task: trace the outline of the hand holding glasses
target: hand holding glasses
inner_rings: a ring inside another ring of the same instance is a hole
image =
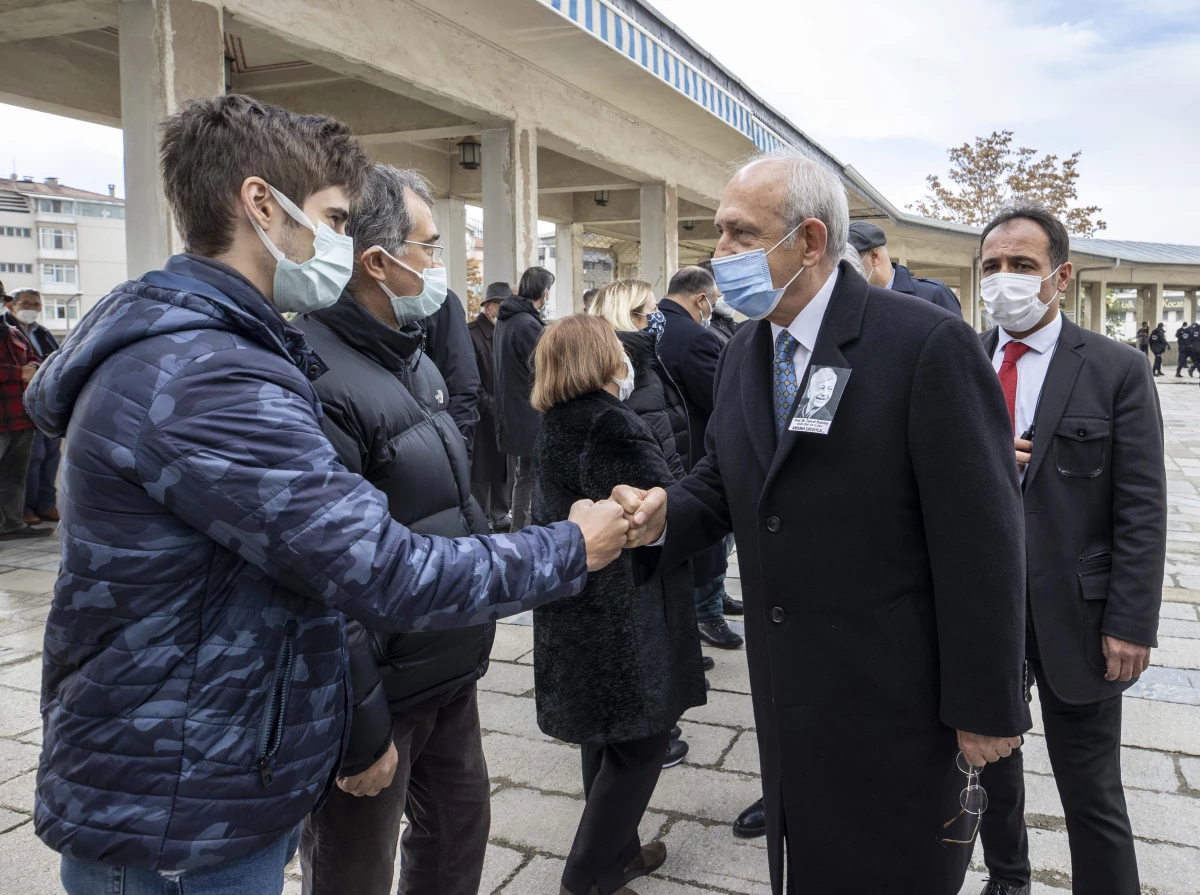
[[[960,812],[943,825],[943,833],[937,837],[943,845],[956,844],[972,844],[978,832],[982,813],[988,808],[988,800],[986,792],[979,783],[982,767],[974,767],[967,763],[964,754],[960,751],[956,757],[957,769],[967,777],[967,785],[959,795]],[[968,838],[950,838],[958,834],[947,832],[966,815],[975,817]]]

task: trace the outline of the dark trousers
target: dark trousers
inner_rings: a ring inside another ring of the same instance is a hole
[[[1153,375],[1160,375],[1162,372],[1162,353],[1158,352],[1154,352]]]
[[[515,462],[512,498],[512,531],[516,532],[531,524],[532,470],[532,457],[512,457]]]
[[[56,508],[56,479],[60,458],[61,439],[51,438],[36,430],[28,468],[24,501],[25,512],[42,513]]]
[[[26,528],[26,524],[23,520],[26,488],[26,478],[36,429],[30,428],[16,431],[0,433],[0,535]]]
[[[1189,350],[1180,350],[1178,356],[1177,371],[1177,375],[1181,375],[1181,373],[1184,369],[1188,369],[1190,376],[1194,375],[1194,366],[1196,362],[1194,354]],[[1188,361],[1191,357],[1193,366],[1189,368]]]
[[[1121,695],[1086,705],[1069,705],[1056,698],[1045,681],[1040,665],[1030,662],[1038,687],[1048,752],[1065,814],[1072,864],[1073,891],[1082,895],[1137,895],[1140,891],[1133,837],[1122,786],[1120,761]],[[988,796],[988,807],[981,819],[980,834],[990,878],[1028,886],[1031,872],[1024,815],[1023,760],[1019,749],[1008,758],[986,766],[980,781]]]
[[[504,528],[511,524],[511,482],[472,482],[472,493],[481,507],[493,531]]]
[[[641,847],[638,827],[657,783],[670,739],[670,730],[643,739],[620,743],[584,743],[581,749],[585,804],[574,841],[563,872],[562,883],[573,895],[587,895],[594,884],[601,895],[609,895],[622,887],[625,867],[638,855]]]
[[[374,797],[356,797],[334,787],[324,807],[305,820],[300,846],[304,895],[386,895],[390,892],[402,814],[407,814],[409,824],[401,840],[401,868],[397,892],[401,895],[475,895],[479,890],[490,825],[489,779],[482,747],[476,688],[474,682],[393,714],[398,763],[393,783]]]

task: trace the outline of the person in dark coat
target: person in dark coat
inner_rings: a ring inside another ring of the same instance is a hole
[[[711,331],[713,296],[719,291],[711,274],[701,266],[689,266],[676,271],[668,286],[668,295],[658,306],[664,315],[665,327],[659,347],[664,366],[683,392],[688,409],[692,458],[685,468],[688,472],[704,455],[705,433],[712,410],[716,371],[722,348],[721,342]],[[693,556],[694,593],[699,633],[705,642],[717,648],[735,649],[743,645],[743,638],[729,627],[725,615],[741,615],[742,604],[726,594],[727,553],[724,545],[713,545]]]
[[[1060,314],[1058,297],[1072,282],[1068,232],[1060,221],[1042,205],[1022,205],[1004,210],[982,233],[983,300],[988,301],[988,278],[997,273],[1027,275],[1036,304],[1015,326],[1002,310],[993,315],[999,325],[982,336],[982,344],[1010,398],[1011,434],[1023,480],[1025,538],[1031,570],[1027,583],[1027,649],[1030,685],[1036,682],[1050,761],[1065,814],[1074,891],[1091,895],[1124,895],[1140,891],[1134,838],[1121,780],[1122,695],[1147,668],[1157,635],[1167,537],[1167,490],[1162,419],[1157,390],[1143,360],[1127,345],[1081,328]],[[980,835],[990,879],[984,895],[1025,895],[1031,882],[1021,749],[983,773],[990,804],[981,819]]]
[[[735,313],[723,300],[722,294],[714,281],[711,294],[704,295],[711,303],[711,314],[708,318],[707,329],[720,340],[722,348],[731,340],[736,331],[738,325],[735,320]],[[695,266],[706,272],[711,279],[712,273],[711,260],[705,260]],[[702,317],[701,324],[705,323]]]
[[[962,317],[961,306],[956,296],[942,281],[930,278],[913,277],[907,267],[891,261],[886,246],[886,235],[880,227],[867,221],[854,221],[849,227],[848,242],[857,250],[871,285],[921,298]]]
[[[447,387],[448,410],[466,444],[469,455],[475,439],[475,431],[480,415],[479,406],[480,378],[466,319],[466,310],[455,292],[447,289],[446,298],[437,311],[418,322],[426,334],[424,350],[440,371]]]
[[[36,428],[26,478],[23,521],[33,526],[41,522],[58,522],[56,481],[60,457],[61,439],[48,437]],[[23,334],[38,362],[42,362],[59,347],[57,340],[49,330],[38,322],[42,309],[42,297],[35,289],[20,289],[6,300],[6,323]]]
[[[529,403],[533,382],[533,354],[544,327],[540,312],[548,298],[555,277],[542,267],[530,267],[522,275],[517,294],[504,300],[499,309],[494,339],[495,405],[499,449],[514,460],[514,481],[512,499],[512,530],[517,531],[529,524],[532,472],[530,459],[542,415]]]
[[[634,582],[631,553],[590,579],[582,595],[563,612],[537,612],[534,616],[534,670],[538,726],[547,735],[580,745],[586,802],[562,878],[563,895],[633,893],[625,884],[659,867],[667,855],[663,842],[640,845],[637,829],[661,770],[673,727],[686,709],[705,703],[704,681],[688,572],[680,567],[640,586]],[[619,399],[632,388],[622,348],[608,322],[593,315],[574,315],[552,323],[537,347],[537,377],[532,401],[545,414],[534,451],[533,515],[535,523],[561,518],[579,497],[602,500],[618,482],[638,482],[643,489],[668,484],[674,480],[658,441],[640,416]]]
[[[448,631],[394,635],[347,621],[355,711],[338,781],[323,809],[307,818],[300,845],[305,895],[389,895],[401,822],[406,810],[410,821],[402,839],[401,891],[473,895],[479,888],[489,828],[489,784],[482,746],[475,681],[485,673],[495,630],[491,623]],[[433,200],[423,179],[414,171],[375,165],[349,225],[358,262],[347,291],[334,306],[302,316],[296,324],[330,369],[315,385],[323,410],[322,426],[343,464],[386,494],[391,517],[415,533],[455,538],[488,533],[488,525],[471,494],[467,448],[452,417],[447,384],[423,346],[428,343],[420,321],[396,308],[421,299],[423,273],[431,264],[421,244],[434,242]]]
[[[1156,376],[1163,376],[1162,367],[1162,355],[1170,347],[1164,330],[1165,324],[1161,321],[1150,334],[1148,340],[1150,350],[1154,357],[1154,362],[1152,374]]]
[[[1188,361],[1192,354],[1190,329],[1186,321],[1183,321],[1175,333],[1177,341],[1177,367],[1176,378],[1182,378],[1182,371],[1188,367],[1189,377],[1193,376],[1195,371],[1195,365],[1189,367]]]
[[[713,267],[721,277],[724,258],[736,269],[722,284],[727,302],[759,319],[742,327],[723,354],[705,458],[684,481],[662,492],[614,491],[637,528],[632,545],[664,543],[657,549],[634,551],[643,576],[670,570],[698,547],[735,532],[743,572],[749,665],[768,829],[767,841],[773,891],[852,895],[881,892],[958,895],[971,854],[973,822],[958,800],[970,777],[958,768],[960,760],[976,767],[1009,755],[1031,723],[1023,692],[1025,551],[1020,493],[1004,396],[977,336],[959,316],[866,283],[840,257],[849,220],[844,188],[835,174],[803,156],[760,159],[741,169],[726,189],[716,217],[720,238]],[[794,432],[794,411],[811,366],[839,372],[832,424]],[[862,507],[872,508],[865,530]]]
[[[480,417],[476,433],[472,455],[472,490],[484,512],[493,531],[508,531],[511,526],[511,486],[508,457],[499,449],[497,441],[495,407],[494,335],[496,319],[501,302],[513,294],[510,284],[499,282],[488,285],[479,315],[468,327],[477,362],[480,383],[478,403]]]
[[[1151,331],[1147,322],[1143,321],[1135,334],[1135,338],[1138,349],[1149,358],[1149,337]]]

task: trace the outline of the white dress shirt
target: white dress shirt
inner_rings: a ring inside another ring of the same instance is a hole
[[[1004,329],[1000,327],[997,346],[992,359],[993,367],[998,373],[1003,362],[1006,344],[1013,341],[1021,341],[1031,349],[1016,361],[1017,379],[1015,410],[1015,436],[1025,434],[1033,423],[1046,375],[1062,330],[1062,316],[1060,312],[1047,326],[1022,339],[1016,340]]]
[[[838,277],[838,270],[836,266],[832,273],[820,290],[798,314],[787,328],[799,344],[794,355],[794,362],[797,386],[802,385],[804,373],[810,361],[821,326],[824,317]],[[784,328],[772,322],[772,355],[771,362],[773,367],[775,344]]]

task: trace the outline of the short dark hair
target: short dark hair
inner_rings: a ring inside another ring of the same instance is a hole
[[[361,195],[371,162],[347,124],[328,116],[299,114],[243,95],[231,94],[190,102],[163,122],[160,161],[165,194],[185,242],[185,250],[210,257],[221,253],[231,246],[235,215],[241,213],[237,196],[244,180],[252,175],[261,177],[300,207],[314,193],[334,185],[345,189],[352,203]]]
[[[713,268],[712,259],[705,259],[694,266],[696,266],[704,270],[711,275],[713,274]]]
[[[713,290],[715,286],[715,280],[711,273],[699,265],[685,267],[676,272],[669,282],[667,295],[694,295]]]
[[[398,168],[384,164],[374,164],[370,168],[362,194],[352,208],[345,232],[353,238],[355,262],[350,285],[352,289],[357,288],[362,280],[363,272],[360,260],[363,253],[377,245],[395,257],[403,256],[407,247],[403,244],[413,230],[414,222],[407,205],[407,192],[411,191],[419,200],[431,207],[435,204],[429,187],[422,175],[415,170]]]
[[[1039,226],[1047,235],[1049,256],[1051,267],[1056,270],[1069,259],[1070,241],[1068,232],[1060,220],[1043,204],[1032,202],[1018,202],[1003,207],[984,229],[980,241],[980,251],[989,234],[995,229],[1020,219],[1030,220]]]
[[[543,298],[543,293],[550,289],[555,281],[554,275],[543,267],[535,266],[527,269],[522,275],[518,288],[518,296],[535,301]]]

